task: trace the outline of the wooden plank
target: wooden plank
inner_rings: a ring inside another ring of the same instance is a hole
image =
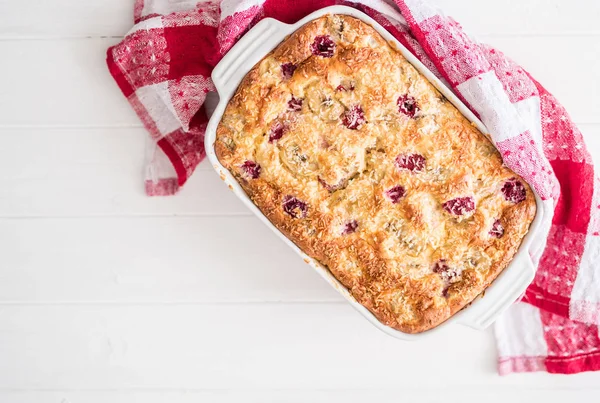
[[[69,126],[74,127],[109,126],[141,127],[141,123],[109,74],[105,61],[107,48],[111,45],[117,43],[119,39],[71,39],[66,40],[14,41],[0,41],[0,52],[5,52],[0,69],[0,73],[9,79],[4,80],[3,90],[0,94],[0,108],[3,112],[0,126]]]
[[[255,217],[186,217],[168,218],[134,217],[53,219],[0,219],[0,242],[2,246],[2,269],[0,273],[0,301],[7,303],[162,303],[188,303],[284,301],[342,301],[341,297],[309,266]]]
[[[140,127],[140,123],[108,73],[105,63],[105,51],[117,39],[72,39],[66,40],[23,41],[0,41],[0,54],[6,55],[0,67],[0,74],[11,78],[5,81],[0,97],[0,109],[4,112],[0,127],[26,126],[113,127]],[[564,37],[493,37],[490,41],[522,64],[564,103],[576,121],[583,123],[600,123],[597,112],[600,108],[600,98],[590,95],[600,93],[600,42],[594,37],[583,37],[576,39]],[[23,80],[16,77],[28,77]]]
[[[176,215],[180,216],[233,215],[251,215],[249,211],[221,181],[206,160],[202,163],[184,188],[176,197],[164,198],[147,198],[143,190],[143,180],[145,131],[141,128],[65,129],[32,128],[28,129],[6,129],[0,129],[0,138],[7,146],[0,148],[0,217],[63,217],[86,216],[161,216]],[[586,137],[588,147],[600,167],[600,125],[582,125],[581,129]]]
[[[546,374],[500,377],[495,372],[494,346],[490,332],[478,332],[459,326],[451,327],[443,334],[435,335],[426,342],[400,342],[377,330],[346,304],[275,304],[212,306],[2,306],[0,313],[0,389],[69,389],[86,390],[135,388],[146,389],[301,389],[407,389],[469,390],[474,386],[545,388],[593,388],[598,386],[599,374],[590,373],[569,377],[550,376]]]
[[[145,130],[141,128],[101,129],[0,129],[0,136],[7,146],[0,149],[0,216],[8,217],[21,216],[37,217],[42,216],[153,215],[228,215],[250,215],[249,211],[226,187],[208,163],[204,162],[177,197],[165,198],[148,198],[144,192],[144,176]]]
[[[507,0],[500,2],[483,2],[476,0],[455,0],[451,2],[434,0],[447,15],[451,15],[470,31],[478,34],[511,35],[572,35],[593,34],[597,35],[600,31],[596,22],[596,17],[600,12],[600,4],[586,0],[574,0],[567,2],[559,0]],[[31,0],[27,2],[13,2],[9,0],[0,0],[0,38],[45,37],[55,37],[118,36],[123,35],[130,29],[133,19],[133,11],[132,2],[119,0],[92,0],[84,2],[74,2],[70,0],[55,0],[51,2],[43,0]]]
[[[92,0],[81,2],[77,2],[70,0],[54,0],[50,2],[43,0],[31,0],[26,3],[7,0],[0,0],[0,37],[11,38],[36,37],[55,37],[122,36],[133,26],[133,1],[113,0]]]
[[[467,389],[450,388],[443,390],[431,387],[427,389],[364,389],[342,390],[315,390],[295,389],[283,390],[261,389],[223,390],[208,390],[204,391],[192,390],[168,391],[159,390],[145,391],[28,391],[0,392],[0,401],[10,403],[69,403],[74,402],[97,403],[196,403],[200,402],[221,403],[262,403],[266,402],[279,403],[363,403],[367,401],[376,401],[380,403],[416,402],[425,403],[453,402],[453,397],[459,397],[461,403],[507,403],[529,403],[533,402],[562,403],[566,401],[583,402],[598,394],[598,389],[575,390],[571,389],[549,390],[501,387],[492,387],[486,388],[474,387]]]
[[[473,0],[434,0],[433,2],[448,15],[457,20],[468,32],[476,35],[513,36],[529,36],[534,35],[565,36],[599,35],[600,31],[598,26],[590,16],[600,14],[600,3],[583,0],[564,1],[558,0],[504,0],[500,2]]]

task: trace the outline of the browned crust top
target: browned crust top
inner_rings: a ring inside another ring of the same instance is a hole
[[[536,213],[535,197],[527,184],[503,164],[495,147],[398,52],[391,47],[370,25],[350,16],[330,15],[312,21],[294,33],[249,72],[228,105],[217,130],[216,151],[220,162],[237,178],[244,190],[270,221],[306,253],[327,267],[361,304],[368,308],[382,323],[407,333],[419,333],[441,324],[480,294],[512,260]]]

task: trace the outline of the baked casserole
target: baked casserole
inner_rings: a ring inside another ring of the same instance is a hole
[[[489,140],[456,109],[448,100],[370,25],[346,15],[326,15],[307,24],[287,38],[246,75],[226,109],[217,130],[215,149],[220,163],[231,172],[254,203],[275,226],[307,254],[322,264],[381,322],[405,333],[419,333],[437,326],[475,299],[510,263],[536,214],[535,197],[527,183],[503,164],[500,154]]]

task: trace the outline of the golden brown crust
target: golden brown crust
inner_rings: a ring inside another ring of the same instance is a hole
[[[537,212],[533,192],[517,175],[504,166],[494,146],[455,109],[400,53],[396,51],[370,26],[349,16],[331,15],[310,22],[289,37],[247,74],[227,107],[217,131],[216,152],[221,163],[229,169],[264,215],[301,249],[328,268],[363,306],[367,307],[382,323],[407,333],[419,333],[441,324],[480,294],[511,261]]]

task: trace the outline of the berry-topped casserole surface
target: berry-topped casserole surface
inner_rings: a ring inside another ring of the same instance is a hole
[[[312,21],[291,35],[247,74],[229,103],[217,129],[216,152],[221,164],[230,171],[265,216],[304,252],[324,265],[354,296],[384,324],[407,333],[419,333],[439,325],[476,298],[511,261],[536,214],[536,200],[529,186],[517,175],[505,166],[496,148],[447,99],[371,26],[350,16],[330,15]]]

